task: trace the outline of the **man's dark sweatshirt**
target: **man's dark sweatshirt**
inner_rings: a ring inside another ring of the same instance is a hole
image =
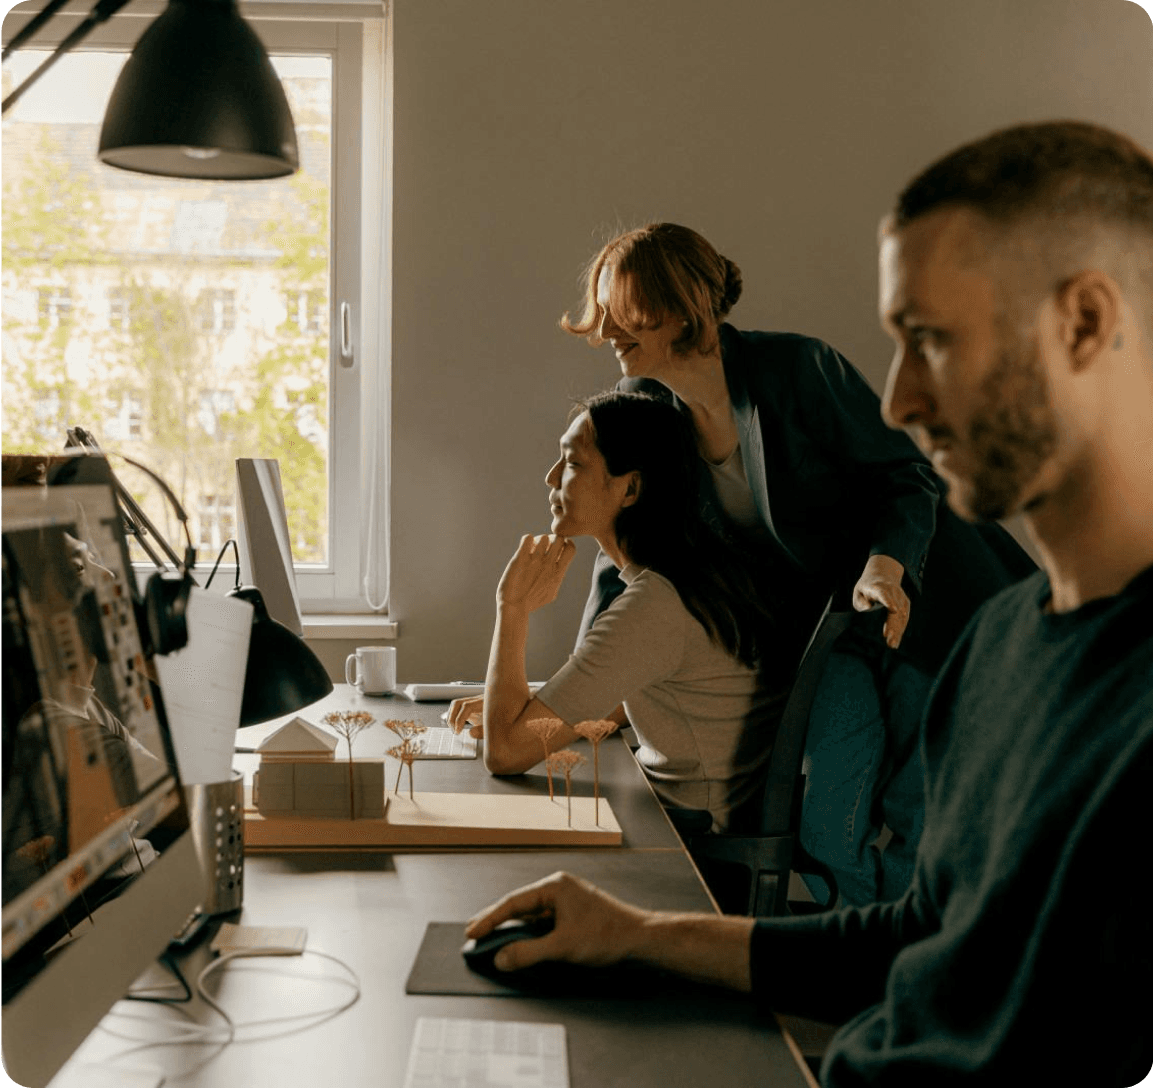
[[[1114,597],[1092,601],[1070,613],[1048,614],[1048,580],[1040,573],[992,598],[974,618],[938,678],[923,723],[927,808],[913,884],[902,900],[813,916],[760,921],[753,933],[753,991],[778,1010],[844,1024],[825,1054],[820,1081],[828,1088],[862,1085],[919,1086],[1026,1084],[1132,1085],[1153,1066],[1153,962],[1149,923],[1150,809],[1153,798],[1153,567]]]

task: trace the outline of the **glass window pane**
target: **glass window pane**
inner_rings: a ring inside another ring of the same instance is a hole
[[[272,56],[295,118],[302,170],[288,179],[234,183],[158,178],[125,172],[98,163],[96,153],[104,106],[127,53],[85,52],[66,55],[3,120],[3,451],[52,452],[62,449],[68,426],[83,426],[108,450],[121,451],[153,468],[172,487],[188,514],[193,541],[206,550],[201,562],[233,532],[234,458],[279,457],[296,562],[324,567],[329,564],[330,278],[330,179],[332,120],[332,62],[328,56]],[[114,458],[113,468],[171,544],[182,553],[183,535],[155,486]],[[20,50],[4,62],[5,90],[44,58],[42,50]]]

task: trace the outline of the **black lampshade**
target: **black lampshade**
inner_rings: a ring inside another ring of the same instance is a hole
[[[288,102],[261,41],[239,14],[235,0],[170,0],[167,9],[151,24],[138,41],[113,90],[101,130],[98,159],[110,165],[145,174],[223,180],[274,178],[294,173],[299,164],[295,131]]]
[[[321,662],[301,638],[270,616],[258,589],[254,585],[231,590],[227,595],[250,602],[254,610],[239,726],[250,726],[292,713],[321,699],[333,690],[333,684]]]

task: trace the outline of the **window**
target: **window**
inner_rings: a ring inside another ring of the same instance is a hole
[[[130,292],[122,287],[113,287],[108,292],[108,314],[109,328],[116,331],[125,332],[129,331],[131,323],[131,309]]]
[[[353,1],[332,21],[325,4],[300,3],[288,19],[244,15],[266,44],[293,111],[302,169],[290,178],[236,184],[150,177],[105,167],[94,158],[106,98],[132,45],[155,14],[120,12],[59,61],[3,120],[3,273],[5,302],[3,438],[5,452],[34,452],[63,446],[62,396],[72,424],[86,426],[109,452],[131,441],[130,453],[160,474],[199,522],[196,532],[205,546],[231,531],[235,457],[279,457],[302,605],[306,611],[364,611],[366,591],[377,604],[385,599],[383,543],[366,540],[370,516],[383,537],[387,472],[372,476],[361,446],[387,450],[384,421],[361,409],[362,397],[376,395],[385,368],[378,357],[384,214],[384,27],[380,5]],[[81,18],[63,13],[5,62],[5,77],[19,82]],[[155,486],[126,466],[115,471],[171,544],[179,548],[181,533]],[[351,313],[352,360],[342,359],[333,313]],[[3,31],[13,34],[26,17],[9,14]],[[363,134],[353,146],[335,140],[337,132]]]
[[[118,400],[112,400],[109,405],[109,410],[104,422],[104,437],[109,440],[134,440],[138,441],[144,437],[143,395],[139,392],[129,390]]]
[[[67,287],[50,286],[39,288],[37,292],[38,300],[38,312],[41,326],[55,330],[70,319],[72,310],[71,290]]]
[[[326,301],[323,291],[316,289],[310,290],[298,290],[290,292],[287,299],[288,322],[301,334],[317,334],[325,331],[325,321]]]
[[[236,309],[235,292],[230,289],[209,289],[201,292],[195,306],[195,326],[199,332],[215,335],[222,335],[233,332],[236,327]]]
[[[197,523],[192,536],[197,548],[207,562],[213,561],[227,540],[235,536],[235,514],[233,497],[208,494],[202,494],[199,498],[197,510]]]
[[[42,431],[57,424],[61,415],[61,400],[59,390],[55,389],[45,389],[37,392],[35,399],[35,421],[38,429]]]
[[[198,418],[201,427],[206,434],[211,437],[216,435],[218,420],[222,415],[236,411],[236,400],[233,390],[213,390],[200,393]]]

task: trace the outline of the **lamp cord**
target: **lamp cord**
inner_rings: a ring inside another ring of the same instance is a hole
[[[229,538],[220,549],[204,587],[206,591],[210,586],[225,553],[231,544],[235,552],[236,562],[236,570],[235,589],[240,589],[240,562],[237,542],[233,538]]]

